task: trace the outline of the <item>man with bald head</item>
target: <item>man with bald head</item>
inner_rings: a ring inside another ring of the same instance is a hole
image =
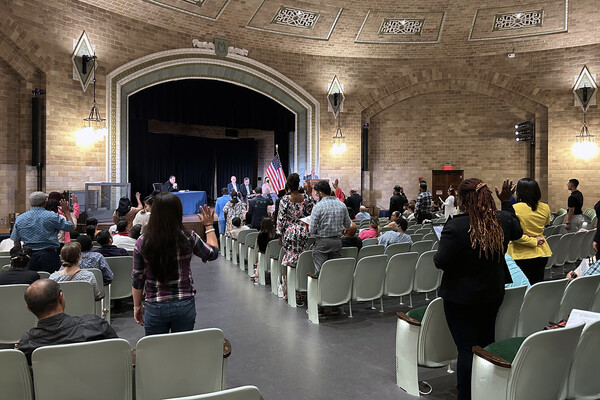
[[[344,233],[342,237],[342,247],[356,247],[360,250],[362,246],[362,240],[356,236],[357,228],[356,223],[352,222],[349,228],[344,228]]]
[[[29,363],[31,363],[31,355],[35,349],[43,346],[85,342],[119,337],[113,329],[105,320],[96,315],[70,316],[64,313],[65,305],[65,299],[58,283],[48,279],[40,279],[31,284],[25,292],[24,298],[28,308],[38,319],[38,325],[25,333],[16,347],[26,355]]]

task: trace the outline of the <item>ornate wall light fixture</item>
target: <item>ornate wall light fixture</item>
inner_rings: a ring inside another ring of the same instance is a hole
[[[337,128],[332,140],[332,146],[331,153],[334,155],[339,155],[345,152],[346,148],[345,138],[343,135],[341,128],[341,114],[343,111],[343,105],[345,98],[343,91],[343,86],[335,75],[333,81],[329,84],[329,88],[327,96],[328,104],[328,111],[331,111],[337,120]]]
[[[590,73],[586,66],[584,66],[576,81],[573,89],[576,105],[581,105],[583,112],[583,125],[579,133],[575,138],[575,142],[572,148],[573,155],[579,158],[588,159],[596,157],[598,153],[597,145],[594,140],[594,135],[591,135],[587,126],[587,111],[590,105],[596,104],[596,98],[597,86],[593,77]]]

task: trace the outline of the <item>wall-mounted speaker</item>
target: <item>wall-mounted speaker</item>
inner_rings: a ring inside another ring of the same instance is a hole
[[[42,166],[43,157],[42,152],[42,132],[41,109],[41,99],[38,97],[32,97],[32,161],[31,166]]]

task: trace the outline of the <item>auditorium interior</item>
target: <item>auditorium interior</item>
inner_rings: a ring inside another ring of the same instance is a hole
[[[152,193],[152,185],[176,175],[180,188],[206,192],[209,205],[234,174],[240,183],[247,175],[255,187],[264,182],[266,170],[277,151],[285,174],[307,175],[310,171],[339,185],[346,194],[355,188],[372,214],[387,209],[394,185],[401,185],[410,200],[416,198],[421,180],[447,179],[455,172],[462,178],[476,177],[496,187],[505,179],[536,178],[543,198],[553,212],[567,207],[567,181],[576,178],[588,209],[600,198],[599,152],[600,112],[595,100],[600,74],[600,13],[597,0],[530,0],[502,2],[495,0],[91,0],[0,0],[0,233],[7,237],[15,216],[29,209],[28,195],[35,190],[83,193],[87,183],[127,184],[128,195]],[[415,399],[396,385],[395,359],[396,312],[410,309],[395,298],[384,299],[385,313],[370,309],[371,302],[355,304],[354,318],[331,314],[319,326],[309,323],[304,307],[293,308],[272,294],[269,286],[256,286],[232,262],[221,257],[215,262],[193,261],[197,310],[196,329],[220,327],[233,348],[227,363],[227,387],[256,385],[264,399]],[[426,379],[434,390],[425,399],[455,399],[455,377],[444,368],[419,368],[419,379]],[[134,347],[144,332],[132,319],[131,303],[125,300],[111,318],[116,331]],[[108,186],[114,195],[105,208],[115,210],[121,188]],[[429,304],[424,294],[414,294],[414,307]],[[531,130],[516,134],[523,122]],[[447,191],[434,191],[434,199]]]

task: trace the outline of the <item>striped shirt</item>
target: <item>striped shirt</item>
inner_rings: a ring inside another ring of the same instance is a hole
[[[29,247],[33,250],[40,250],[48,248],[59,248],[58,235],[59,231],[71,231],[73,224],[63,218],[58,214],[40,207],[34,206],[28,211],[18,216],[17,218],[10,238],[15,242],[22,241],[25,247]]]
[[[430,214],[431,210],[432,196],[430,192],[426,190],[427,191],[420,192],[416,200],[416,214],[419,215]]]
[[[203,262],[214,260],[218,257],[218,249],[214,248],[207,244],[193,231],[185,231],[184,233],[190,242],[190,247],[181,247],[177,249],[177,279],[164,282],[157,281],[149,267],[148,263],[141,253],[142,244],[144,239],[143,235],[138,239],[134,248],[133,257],[132,286],[136,289],[141,289],[145,288],[145,300],[151,302],[165,302],[182,300],[194,296],[196,292],[193,286],[193,281],[190,263],[191,261],[192,253],[201,258]]]
[[[317,237],[325,238],[328,237],[341,237],[343,233],[343,228],[349,228],[351,223],[348,212],[347,207],[334,196],[328,196],[322,198],[313,208],[310,220],[310,227],[309,232]]]

